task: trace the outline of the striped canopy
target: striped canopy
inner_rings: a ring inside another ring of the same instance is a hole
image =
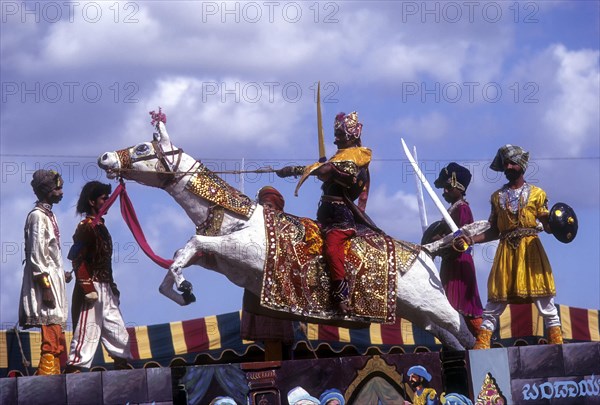
[[[131,338],[132,365],[136,367],[215,363],[226,357],[228,362],[241,361],[248,361],[249,350],[262,350],[262,343],[244,340],[240,336],[241,311],[214,316],[170,323],[127,328]],[[363,329],[350,329],[317,324],[294,323],[295,335],[294,349],[307,348],[314,351],[327,350],[339,353],[349,349],[358,354],[377,352],[384,354],[392,352],[411,352],[423,350],[437,351],[441,348],[440,342],[431,335],[403,319],[398,319],[394,325],[373,324]],[[500,318],[500,327],[495,333],[495,345],[507,347],[516,344],[537,344],[545,335],[543,320],[534,304],[510,305]],[[0,377],[4,377],[12,370],[17,370],[24,374],[32,375],[39,362],[41,340],[39,331],[17,331],[13,330],[0,330]],[[565,341],[600,341],[599,311],[558,305]],[[100,344],[93,363],[97,367],[112,369],[112,360]],[[67,330],[66,335],[68,348],[73,333]],[[30,365],[26,371],[23,365],[23,355]],[[66,355],[62,355],[62,365],[66,363]]]

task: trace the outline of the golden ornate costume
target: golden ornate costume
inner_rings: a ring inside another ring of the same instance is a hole
[[[317,175],[323,183],[322,188],[323,192],[320,201],[317,216],[322,231],[325,237],[325,245],[324,256],[331,273],[333,284],[332,296],[335,302],[341,305],[340,311],[347,312],[348,288],[344,265],[345,259],[344,246],[356,233],[356,222],[359,221],[375,231],[380,231],[364,212],[368,196],[369,184],[369,175],[368,166],[371,160],[372,153],[370,149],[361,146],[360,138],[362,130],[362,125],[358,120],[358,114],[354,111],[349,114],[341,113],[337,114],[334,123],[335,143],[338,147],[336,154],[326,161],[324,155],[320,161],[308,166],[289,166],[277,171],[279,177],[301,176],[295,190],[296,197],[300,187],[310,175]],[[354,203],[355,199],[359,199],[358,207]]]
[[[491,199],[492,207],[490,222],[496,224],[500,233],[500,240],[488,282],[488,300],[494,302],[530,302],[537,297],[552,297],[556,295],[555,285],[551,267],[538,235],[538,225],[536,219],[549,214],[546,193],[540,188],[526,183],[519,189],[513,190],[505,186],[493,194]]]
[[[498,232],[499,243],[488,281],[488,301],[483,313],[483,322],[477,336],[474,349],[487,349],[491,347],[492,332],[497,328],[498,319],[509,303],[534,303],[544,320],[548,335],[548,342],[552,344],[562,344],[561,322],[553,297],[557,294],[551,267],[538,235],[543,228],[549,213],[546,193],[540,188],[526,183],[523,178],[528,165],[529,153],[518,146],[507,144],[499,149],[490,167],[493,171],[502,171],[510,182],[491,196],[490,226]]]
[[[413,405],[434,405],[439,403],[437,399],[437,393],[435,389],[431,388],[424,388],[423,390],[415,394],[412,401]]]
[[[356,146],[350,148],[338,150],[327,162],[317,162],[311,165],[304,167],[302,175],[298,183],[294,194],[297,195],[299,189],[306,179],[316,170],[325,164],[330,163],[334,165],[339,170],[344,173],[356,176],[359,174],[361,168],[367,167],[371,161],[372,151],[368,148],[360,146]],[[360,188],[366,186],[362,182],[356,185]]]

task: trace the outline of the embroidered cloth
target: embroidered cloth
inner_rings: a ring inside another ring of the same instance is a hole
[[[255,205],[250,198],[228,184],[216,174],[202,165],[200,168],[189,181],[186,188],[196,195],[230,211],[248,218],[252,215]]]
[[[266,256],[261,297],[261,305],[268,308],[321,319],[346,319],[382,323],[394,323],[396,312],[396,293],[398,270],[402,275],[411,267],[420,251],[420,247],[414,244],[395,240],[388,236],[370,231],[359,232],[359,236],[351,240],[346,247],[346,275],[350,290],[349,297],[353,315],[344,318],[334,312],[330,296],[331,281],[322,254],[323,241],[317,224],[310,219],[298,217],[278,211],[265,209],[265,228],[267,237]]]

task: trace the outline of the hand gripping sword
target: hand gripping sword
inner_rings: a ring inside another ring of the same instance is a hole
[[[401,138],[403,149],[405,154],[426,191],[432,199],[436,207],[442,215],[443,219],[449,227],[452,233],[452,240],[455,238],[464,234],[462,230],[458,228],[448,212],[445,208],[437,195],[431,187],[428,181],[422,172],[403,139]],[[464,243],[462,251],[470,251],[471,247],[465,244]]]

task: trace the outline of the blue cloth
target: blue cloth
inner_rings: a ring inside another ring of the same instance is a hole
[[[319,399],[320,401],[320,405],[325,405],[330,401],[334,399],[337,399],[340,403],[340,405],[344,405],[345,401],[344,397],[340,391],[336,389],[328,389],[322,393]]]
[[[417,365],[412,367],[408,370],[407,374],[409,377],[414,374],[415,374],[423,378],[427,381],[431,381],[432,377],[423,366]]]

